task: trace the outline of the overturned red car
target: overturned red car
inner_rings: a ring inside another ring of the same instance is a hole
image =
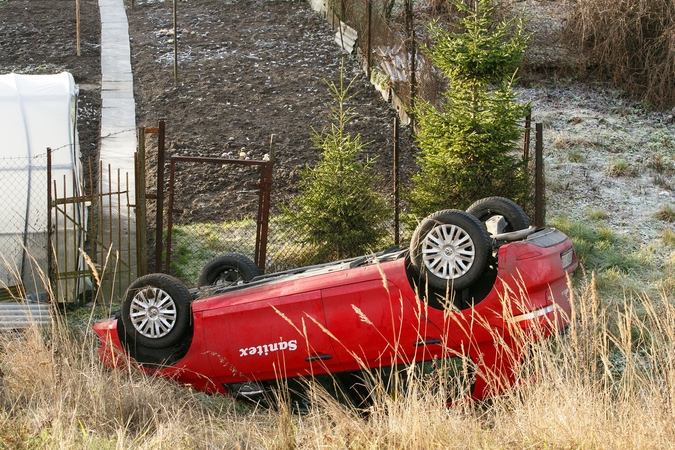
[[[556,228],[534,228],[520,207],[508,199],[492,197],[477,201],[467,211],[441,210],[420,222],[407,249],[394,248],[373,255],[265,275],[257,275],[255,264],[240,255],[227,255],[210,264],[202,279],[213,285],[206,296],[198,296],[173,277],[156,273],[139,278],[129,287],[121,311],[112,318],[95,324],[94,329],[101,341],[100,358],[112,368],[130,361],[135,366],[177,380],[205,392],[227,394],[239,398],[256,399],[277,386],[280,379],[292,383],[309,380],[319,381],[330,392],[362,406],[369,396],[364,379],[375,373],[388,377],[400,369],[415,366],[423,371],[452,366],[465,375],[461,394],[479,399],[505,391],[516,381],[515,367],[521,362],[529,344],[566,328],[570,311],[568,277],[578,266],[570,238]]]

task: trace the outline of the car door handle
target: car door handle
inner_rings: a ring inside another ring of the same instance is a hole
[[[321,354],[323,355],[318,355],[310,356],[306,358],[306,362],[311,362],[319,360],[327,360],[332,359],[332,356],[329,354]]]
[[[441,344],[441,339],[439,338],[433,338],[435,339],[431,339],[423,341],[419,341],[413,344],[416,347],[420,346],[435,345]]]

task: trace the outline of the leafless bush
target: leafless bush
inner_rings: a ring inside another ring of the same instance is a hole
[[[568,21],[564,36],[568,44],[584,49],[590,67],[595,68],[601,76],[610,79],[630,94],[639,98],[657,108],[664,109],[675,105],[675,17],[675,4],[670,0],[578,0]]]

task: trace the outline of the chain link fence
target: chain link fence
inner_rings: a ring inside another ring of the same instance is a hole
[[[238,253],[254,261],[258,259],[257,236],[260,231],[258,226],[261,197],[262,176],[265,166],[264,161],[248,161],[224,158],[177,158],[173,157],[170,165],[166,244],[164,272],[173,274],[192,287],[197,286],[202,269],[210,260],[227,253]]]
[[[0,190],[2,197],[2,214],[0,214],[0,286],[3,296],[10,292],[16,295],[23,294],[33,294],[46,291],[48,267],[48,229],[47,225],[48,208],[47,191],[48,187],[47,166],[47,153],[30,158],[0,158]]]
[[[361,57],[373,83],[383,92],[385,98],[391,101],[403,118],[410,112],[417,98],[437,104],[445,87],[442,77],[429,59],[420,49],[420,43],[427,44],[425,23],[417,19],[431,12],[438,18],[439,6],[432,1],[418,2],[396,0],[330,0],[327,5],[329,21],[337,29],[340,21],[344,22],[357,31],[357,56]]]
[[[201,272],[210,260],[228,253],[238,253],[254,261],[266,274],[378,251],[394,245],[393,203],[389,197],[383,200],[386,211],[379,215],[385,219],[376,224],[369,215],[372,205],[372,199],[351,195],[347,191],[342,197],[336,216],[321,216],[326,211],[319,211],[319,226],[312,229],[298,226],[284,210],[279,193],[274,191],[273,182],[265,200],[260,166],[234,165],[219,159],[196,161],[186,157],[172,162],[169,186],[165,260],[166,265],[161,270],[178,277],[190,287],[198,287]],[[260,214],[266,200],[275,212],[271,215]],[[194,179],[210,181],[195,184]],[[385,183],[383,188],[388,189],[390,183]],[[262,253],[257,245],[264,245]]]

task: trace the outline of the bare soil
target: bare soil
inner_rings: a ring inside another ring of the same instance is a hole
[[[361,134],[371,156],[378,156],[377,169],[385,177],[380,190],[389,193],[391,186],[394,111],[366,81],[359,66],[333,43],[333,32],[322,17],[311,10],[304,0],[195,0],[178,2],[178,84],[173,83],[172,2],[143,0],[128,6],[138,125],[154,127],[161,118],[167,121],[167,142],[169,155],[198,156],[237,156],[242,149],[255,160],[269,151],[270,134],[277,136],[272,202],[285,201],[297,192],[301,169],[316,160],[318,154],[310,140],[313,131],[328,126],[332,102],[324,80],[338,81],[343,57],[347,79],[358,74],[357,94],[350,103],[356,115],[350,129]],[[533,38],[522,77],[521,99],[532,103],[534,120],[543,123],[548,187],[548,215],[566,214],[579,219],[605,209],[607,225],[645,244],[657,238],[667,224],[653,218],[656,210],[672,203],[675,180],[675,130],[672,112],[653,112],[604,86],[561,77],[560,67],[574,68],[576,55],[560,43],[559,35],[569,9],[569,2],[550,0],[527,0],[513,5],[525,11]],[[98,155],[100,108],[100,20],[96,0],[82,0],[82,56],[75,55],[75,4],[68,0],[0,0],[0,72],[49,73],[69,70],[80,87],[78,130],[84,157]],[[186,167],[180,186],[185,221],[199,221],[207,209],[236,217],[248,210],[256,178],[249,173],[227,167],[209,168]],[[408,134],[402,132],[401,161],[404,182],[414,166],[414,146]],[[152,181],[154,155],[150,152],[150,186]]]
[[[349,105],[355,113],[348,131],[361,135],[368,157],[378,156],[377,169],[386,181],[380,187],[385,193],[392,188],[394,111],[369,84],[355,60],[344,53],[333,41],[334,33],[323,18],[311,10],[306,1],[256,0],[177,2],[178,83],[174,83],[172,6],[170,2],[142,0],[128,10],[137,106],[138,125],[155,126],[160,119],[166,119],[168,154],[185,156],[238,157],[242,150],[253,159],[260,159],[269,152],[271,134],[276,136],[273,182],[273,205],[286,201],[297,192],[301,169],[316,160],[318,153],[310,139],[314,131],[320,131],[330,124],[331,106],[336,104],[328,93],[327,81],[339,83],[341,67],[344,60],[344,79],[357,78]],[[233,167],[218,168],[195,165],[191,167],[189,178],[179,178],[180,185],[176,187],[183,211],[182,219],[197,221],[208,218],[208,212],[218,208],[231,219],[243,214],[255,203],[250,196],[237,194],[250,192],[257,178],[245,170],[240,177],[232,177]],[[411,140],[404,134],[401,143],[402,159],[410,169],[413,165]],[[225,203],[219,194],[223,189],[231,193]]]
[[[313,133],[329,126],[332,104],[326,81],[339,83],[342,61],[346,80],[357,77],[349,105],[355,112],[348,130],[362,137],[368,157],[378,157],[376,167],[383,176],[381,191],[389,192],[392,187],[394,111],[369,84],[355,59],[345,54],[333,41],[333,32],[324,19],[310,9],[306,1],[212,0],[177,2],[178,46],[178,77],[174,83],[172,2],[144,0],[126,4],[134,75],[137,122],[139,126],[156,127],[160,119],[166,121],[167,155],[225,157],[238,157],[243,149],[251,159],[260,159],[269,152],[271,135],[276,135],[273,204],[286,201],[296,193],[301,169],[316,160],[318,153],[310,140]],[[98,156],[100,112],[100,19],[96,0],[82,0],[82,57],[75,56],[75,7],[73,1],[6,0],[0,3],[0,72],[53,73],[68,69],[80,86],[78,129],[84,156]],[[187,176],[177,180],[184,221],[208,220],[212,211],[219,210],[228,218],[243,216],[255,206],[249,193],[256,188],[257,175],[249,171],[226,168],[192,165]],[[402,165],[410,170],[414,166],[412,141],[403,130],[400,145]],[[148,186],[154,186],[156,167],[154,140],[148,138]],[[224,190],[231,193],[225,200],[218,194]]]

